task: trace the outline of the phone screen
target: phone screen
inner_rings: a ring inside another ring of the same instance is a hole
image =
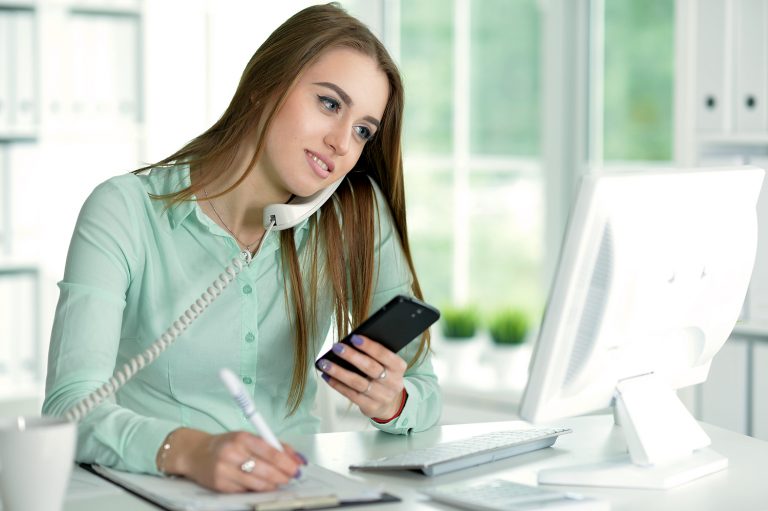
[[[363,335],[383,345],[394,352],[398,352],[421,334],[439,318],[440,314],[437,309],[414,298],[398,295],[363,322],[340,342],[352,346],[351,337],[356,334]],[[317,360],[325,359],[346,369],[367,377],[363,372],[330,350],[323,355]]]

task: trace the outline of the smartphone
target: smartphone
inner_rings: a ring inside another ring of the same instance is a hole
[[[351,339],[353,335],[363,335],[383,345],[393,352],[397,352],[421,334],[439,318],[440,314],[437,309],[416,299],[402,295],[398,295],[382,307],[357,327],[340,342],[353,347]],[[356,367],[329,350],[316,361],[315,365],[319,370],[318,361],[325,359],[346,369],[367,377],[369,377]]]

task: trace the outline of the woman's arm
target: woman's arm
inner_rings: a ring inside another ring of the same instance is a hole
[[[126,299],[132,291],[133,277],[143,271],[144,236],[140,235],[142,218],[151,213],[143,208],[146,193],[134,176],[127,175],[111,180],[97,188],[83,206],[71,242],[64,278],[59,284],[61,293],[56,312],[49,354],[48,375],[43,413],[60,416],[111,377],[121,348],[125,359],[129,350],[119,342],[126,332],[135,331],[135,325],[125,324]],[[100,404],[78,423],[77,460],[129,471],[157,474],[161,472],[184,476],[218,492],[270,490],[294,477],[302,460],[286,445],[283,453],[271,447],[258,437],[244,431],[215,435],[182,426],[176,422],[140,414],[119,405],[112,398]],[[243,471],[240,466],[252,459],[252,472]],[[146,392],[164,392],[145,383]]]
[[[140,270],[139,244],[135,217],[139,210],[121,186],[129,184],[130,176],[120,176],[97,187],[82,207],[71,241],[63,280],[59,284],[60,296],[55,315],[49,352],[48,371],[43,414],[61,415],[109,379],[115,367],[123,323],[123,313],[132,272]],[[78,426],[77,461],[97,463],[129,471],[156,473],[155,456],[157,448],[168,434],[180,425],[172,422],[143,416],[119,406],[112,399],[103,403],[81,420]]]
[[[354,349],[345,347],[345,352],[336,354],[354,364],[370,376],[370,383],[358,375],[337,366],[330,366],[324,371],[328,384],[360,407],[362,413],[370,418],[374,426],[384,431],[399,434],[425,430],[436,424],[441,414],[442,404],[437,378],[432,367],[429,352],[410,367],[406,368],[418,351],[420,339],[416,339],[396,354],[369,339],[362,337]],[[375,194],[378,213],[375,242],[374,290],[370,314],[399,294],[412,295],[412,277],[398,236],[394,228],[387,204],[377,186],[372,182]],[[387,372],[385,379],[377,380],[385,368]]]

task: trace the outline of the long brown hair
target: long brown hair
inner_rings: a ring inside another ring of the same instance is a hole
[[[229,171],[240,143],[255,128],[257,135],[256,151],[248,168],[232,186],[217,196],[226,193],[242,183],[263,151],[264,137],[277,113],[302,72],[326,50],[339,47],[354,49],[374,59],[388,78],[389,96],[378,132],[365,146],[357,163],[333,196],[321,209],[321,215],[311,218],[309,240],[304,248],[307,263],[300,264],[292,230],[281,231],[281,250],[284,272],[286,302],[294,306],[295,354],[291,386],[288,398],[289,414],[294,413],[302,400],[311,363],[309,347],[311,339],[313,350],[318,346],[316,325],[319,290],[327,285],[330,289],[339,339],[365,319],[371,306],[374,278],[377,273],[374,250],[375,223],[379,214],[389,214],[377,211],[371,180],[375,181],[383,193],[412,276],[412,293],[422,299],[422,293],[414,268],[407,235],[401,142],[404,96],[401,78],[397,67],[382,44],[365,25],[334,3],[307,7],[290,18],[274,31],[252,56],[245,69],[233,98],[221,118],[205,132],[165,159],[136,171],[157,167],[171,167],[177,162],[187,162],[194,177],[191,186],[172,194],[156,197],[167,201],[171,205],[190,199],[217,177],[217,173]],[[422,338],[418,351],[408,364],[413,365],[429,351],[430,341],[428,331]],[[308,273],[309,283],[302,281],[302,265]],[[253,101],[254,97],[275,99],[269,102]]]

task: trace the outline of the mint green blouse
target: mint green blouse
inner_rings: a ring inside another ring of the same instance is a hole
[[[165,194],[189,185],[188,167],[157,169],[143,175],[126,174],[107,180],[94,190],[81,210],[70,245],[52,331],[43,414],[60,415],[105,382],[116,369],[149,346],[204,291],[240,251],[234,239],[201,211],[195,202],[185,202],[167,210],[163,201],[150,199],[148,193]],[[288,415],[287,401],[294,359],[293,332],[285,296],[278,235],[274,232],[265,241],[260,254],[173,345],[123,387],[114,398],[97,406],[78,426],[77,460],[138,472],[157,473],[155,455],[169,432],[182,426],[218,433],[235,430],[254,431],[218,378],[219,369],[226,366],[240,376],[260,412],[278,437],[289,434],[317,432],[320,420],[311,413],[320,376],[311,366],[332,323],[330,299],[319,304],[317,332],[305,395],[296,413]],[[375,240],[378,271],[374,272],[373,312],[397,294],[411,294],[411,276],[381,191],[374,186],[380,214]],[[440,392],[428,357],[406,372],[405,387],[409,396],[401,416],[386,424],[370,423],[383,431],[400,434],[427,429],[437,422],[441,409]],[[299,254],[310,232],[306,221],[293,229]],[[419,344],[416,340],[399,353],[409,362]]]

